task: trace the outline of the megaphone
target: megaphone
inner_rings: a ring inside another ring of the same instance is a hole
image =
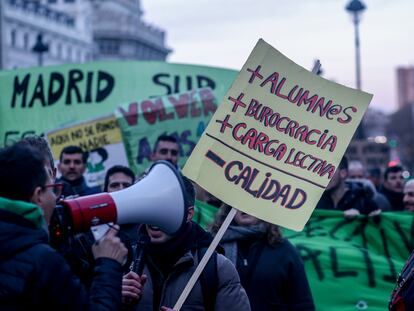
[[[61,207],[56,208],[49,228],[51,239],[61,239],[70,232],[74,234],[88,231],[91,227],[112,222],[117,224],[140,223],[156,226],[169,235],[173,235],[179,231],[185,223],[187,218],[187,196],[184,184],[180,175],[172,164],[166,161],[157,161],[151,167],[147,175],[134,185],[122,190],[110,193],[103,193],[60,201]]]

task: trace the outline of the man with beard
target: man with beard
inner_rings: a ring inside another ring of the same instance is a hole
[[[398,165],[389,167],[385,170],[384,175],[384,181],[380,191],[388,200],[391,206],[391,211],[400,211],[404,210],[403,200],[404,194],[403,195],[404,183],[405,183],[403,175],[403,167]]]
[[[100,187],[89,187],[86,183],[85,179],[83,175],[86,169],[87,155],[80,147],[76,146],[66,146],[61,152],[60,157],[60,161],[58,165],[58,169],[62,176],[59,180],[59,182],[63,182],[65,186],[62,194],[64,197],[73,196],[84,196],[94,194],[102,192],[101,191]]]
[[[160,160],[164,160],[168,161],[178,168],[179,152],[180,151],[178,142],[176,138],[170,135],[160,135],[157,139],[155,144],[153,153],[151,155],[151,160],[154,162]]]
[[[410,179],[405,185],[404,190],[403,204],[404,202],[404,209],[407,211],[414,212],[414,179]]]

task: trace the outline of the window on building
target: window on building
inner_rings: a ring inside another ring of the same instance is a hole
[[[77,53],[76,59],[78,63],[81,63],[82,61],[81,56],[82,58],[81,50],[79,49],[78,48]]]
[[[56,47],[57,53],[57,58],[62,58],[62,47],[61,43],[57,43],[57,49]]]
[[[70,62],[72,59],[72,50],[71,46],[68,46],[67,49],[67,58]]]
[[[17,31],[14,29],[12,29],[11,32],[11,46],[14,46],[12,47],[16,46],[17,35]]]
[[[105,42],[100,42],[99,45],[100,52],[103,54],[109,55],[118,54],[120,49],[119,46],[118,42],[114,41],[103,41]]]
[[[29,34],[27,33],[25,33],[23,39],[24,50],[25,48],[26,50],[29,49]]]

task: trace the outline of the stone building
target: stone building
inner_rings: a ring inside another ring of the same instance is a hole
[[[0,0],[0,68],[5,69],[14,69],[41,65],[53,65],[69,63],[80,63],[95,60],[152,60],[165,61],[171,50],[165,46],[165,32],[144,22],[139,0]],[[49,49],[43,53],[36,53],[32,51],[40,34],[42,41]]]

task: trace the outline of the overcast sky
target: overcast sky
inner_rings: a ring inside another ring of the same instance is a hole
[[[240,70],[258,39],[262,38],[292,60],[303,67],[311,69],[315,59],[321,60],[324,77],[350,87],[355,87],[355,67],[354,30],[351,18],[344,8],[349,0],[173,0],[141,0],[141,6],[144,12],[144,20],[167,31],[166,44],[174,50],[167,61],[223,67]],[[360,25],[361,46],[362,90],[374,94],[371,107],[390,112],[394,111],[397,105],[396,82],[396,66],[412,66],[414,62],[414,20],[412,16],[414,12],[414,0],[363,0],[367,8],[362,17]]]

